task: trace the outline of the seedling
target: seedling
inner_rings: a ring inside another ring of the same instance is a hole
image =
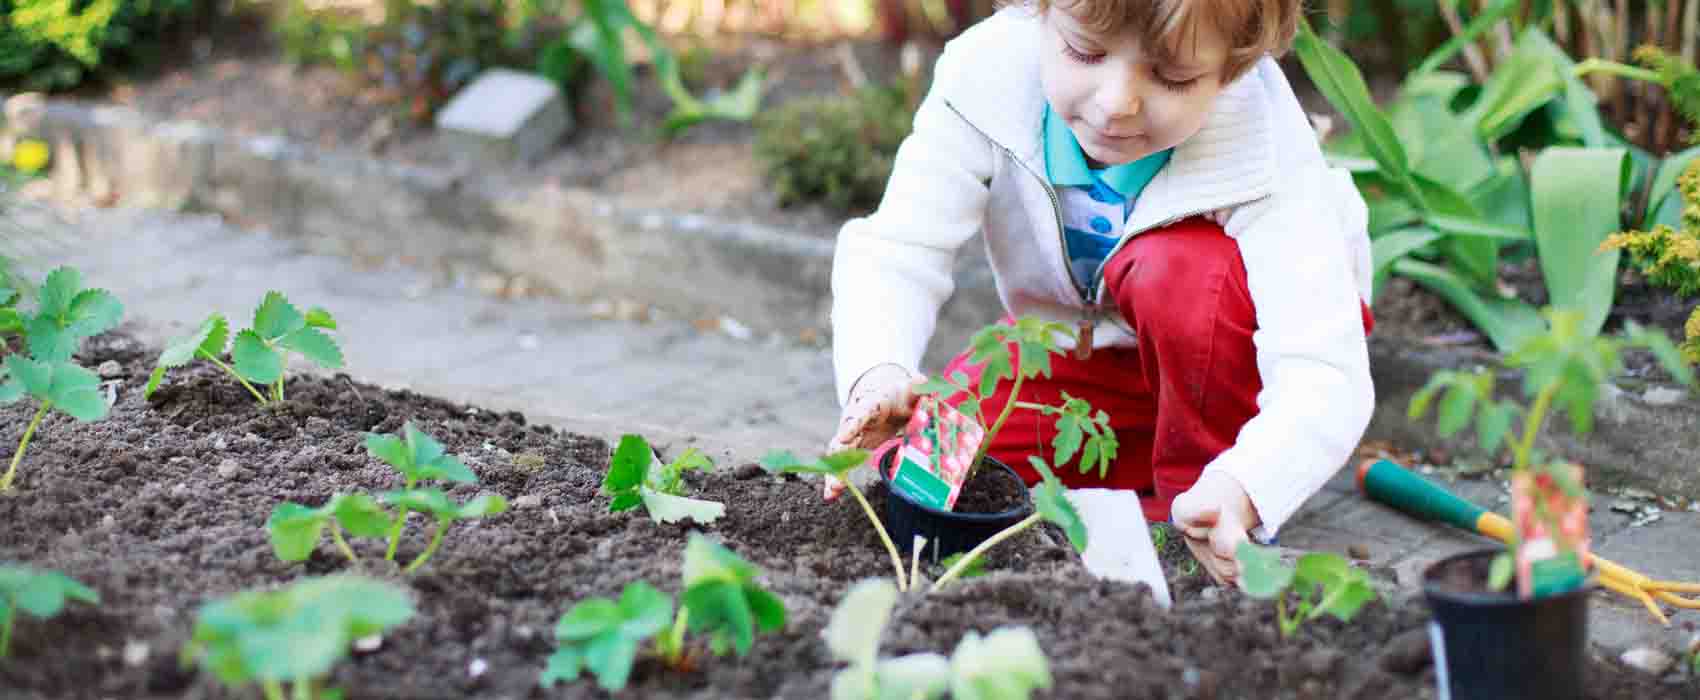
[[[411,573],[417,570],[437,551],[448,528],[456,521],[480,518],[505,512],[508,506],[505,498],[498,494],[482,494],[463,504],[456,504],[438,488],[391,491],[380,494],[380,501],[401,507],[402,519],[410,511],[429,513],[436,518],[437,526],[426,548],[404,569],[404,573]]]
[[[623,435],[612,457],[601,489],[612,497],[609,512],[621,512],[642,504],[652,520],[658,523],[673,523],[689,517],[699,523],[712,523],[724,514],[724,505],[718,502],[683,497],[683,472],[690,470],[708,471],[713,469],[713,462],[694,448],[688,449],[676,459],[664,465],[659,464],[646,440],[638,435]]]
[[[56,616],[64,607],[67,601],[80,601],[95,606],[101,602],[97,592],[59,572],[39,570],[21,565],[0,564],[0,660],[7,656],[16,611],[21,610],[39,619],[46,619]]]
[[[905,575],[901,556],[879,518],[860,489],[848,475],[851,471],[867,461],[869,454],[866,450],[848,449],[826,455],[811,463],[803,463],[790,451],[772,451],[762,458],[761,465],[771,473],[806,473],[834,477],[846,485],[861,507],[878,534],[890,557],[900,590],[908,590],[909,582]]]
[[[387,535],[394,523],[388,512],[369,496],[362,494],[337,494],[319,508],[312,508],[291,502],[277,506],[268,519],[266,525],[272,547],[279,559],[288,562],[302,561],[310,556],[328,525],[337,548],[352,563],[357,562],[357,557],[342,535],[343,529],[358,537],[382,538]]]
[[[193,635],[179,656],[184,665],[195,664],[211,672],[225,685],[235,688],[258,683],[267,700],[284,700],[286,683],[293,684],[291,698],[307,700],[341,697],[320,687],[335,665],[346,657],[354,640],[381,633],[412,618],[415,610],[406,590],[389,583],[346,574],[302,580],[278,590],[242,592],[204,605],[198,613]]]
[[[1053,464],[1061,467],[1078,455],[1080,473],[1086,473],[1095,469],[1104,476],[1117,453],[1119,444],[1109,424],[1109,416],[1101,410],[1094,412],[1088,402],[1063,394],[1064,403],[1058,407],[1016,400],[1025,381],[1041,376],[1051,377],[1051,353],[1062,353],[1057,341],[1059,337],[1077,338],[1075,332],[1065,324],[1024,317],[1011,324],[991,324],[977,332],[971,342],[971,362],[984,365],[977,385],[972,384],[968,375],[959,371],[946,376],[932,377],[916,390],[946,399],[965,393],[967,397],[957,405],[957,410],[978,420],[985,429],[985,435],[971,463],[968,479],[982,466],[986,452],[1015,408],[1021,408],[1057,417]],[[1012,380],[1007,399],[990,424],[986,424],[987,403],[995,397],[1001,380]]]
[[[878,658],[878,646],[898,595],[894,584],[881,578],[856,583],[838,606],[822,634],[833,657],[850,665],[833,676],[831,700],[927,700],[941,697],[948,691],[957,699],[994,700],[1025,700],[1037,688],[1050,688],[1052,681],[1047,661],[1030,628],[998,628],[984,638],[972,631],[961,640],[950,660],[937,653],[923,652],[896,658]]]
[[[987,573],[985,559],[981,558],[970,561],[958,575],[958,578],[965,579],[980,577]],[[947,571],[966,558],[967,552],[958,552],[947,557],[939,563]]]
[[[612,692],[623,689],[643,643],[654,636],[654,654],[670,667],[679,668],[686,664],[685,632],[710,634],[710,648],[717,656],[733,650],[740,656],[747,654],[758,631],[773,631],[784,627],[786,614],[782,601],[755,582],[759,570],[728,549],[694,532],[687,543],[683,568],[684,588],[676,615],[670,598],[642,580],[626,585],[618,601],[595,597],[578,603],[563,616],[557,626],[558,649],[539,678],[545,689],[589,671],[603,689]]]
[[[262,405],[283,401],[286,360],[290,352],[297,353],[324,369],[342,368],[344,359],[340,346],[323,330],[337,330],[337,323],[329,312],[316,307],[303,314],[278,291],[269,291],[255,311],[252,326],[237,333],[231,343],[228,322],[222,314],[214,313],[205,320],[194,334],[172,341],[163,352],[144,391],[144,397],[150,397],[162,381],[168,369],[184,366],[197,358],[205,359],[235,377]],[[227,364],[219,359],[225,354],[227,343],[231,362]]]
[[[405,480],[403,491],[412,491],[423,481],[435,479],[457,483],[476,483],[476,476],[459,460],[447,454],[440,443],[408,421],[404,425],[402,438],[372,433],[366,435],[365,444],[369,454],[389,464],[402,474]],[[411,504],[402,503],[400,512],[391,527],[385,559],[393,561]]]
[[[997,533],[972,549],[933,584],[929,591],[935,592],[973,566],[976,560],[999,543],[1043,521],[1048,521],[1063,529],[1070,542],[1078,552],[1085,552],[1088,534],[1084,521],[1067,497],[1065,488],[1045,461],[1037,457],[1029,457],[1030,463],[1043,479],[1033,490],[1035,513]]]
[[[576,679],[586,669],[594,675],[600,687],[610,692],[624,690],[641,645],[666,627],[673,614],[673,599],[645,582],[638,581],[626,585],[617,602],[606,598],[591,598],[578,603],[559,620],[555,632],[560,647],[549,659],[539,682],[545,688],[552,688],[556,683]]]
[[[1256,598],[1276,600],[1278,625],[1283,638],[1290,637],[1301,624],[1328,613],[1344,622],[1350,622],[1365,604],[1377,597],[1366,572],[1350,566],[1344,557],[1334,553],[1314,552],[1300,556],[1295,567],[1284,566],[1278,552],[1246,542],[1240,545],[1235,555],[1241,566],[1244,592]],[[1295,595],[1297,600],[1290,616],[1287,601]]]
[[[35,313],[15,317],[23,329],[30,356],[8,353],[0,367],[0,405],[10,404],[28,396],[39,402],[39,407],[27,427],[4,475],[0,475],[0,494],[10,490],[18,467],[35,432],[50,411],[56,409],[81,421],[88,422],[104,418],[110,407],[99,389],[99,377],[71,361],[82,340],[114,328],[122,315],[122,306],[110,293],[103,290],[82,288],[80,275],[74,268],[62,267],[49,274],[39,291]]]
[[[1421,419],[1438,396],[1438,432],[1448,438],[1473,424],[1482,448],[1492,454],[1508,443],[1513,455],[1512,478],[1517,495],[1513,499],[1514,536],[1509,549],[1492,564],[1490,582],[1494,590],[1503,590],[1514,577],[1524,599],[1581,586],[1586,575],[1586,497],[1580,466],[1546,457],[1535,445],[1550,412],[1568,413],[1573,433],[1579,437],[1591,431],[1599,387],[1622,370],[1622,348],[1645,347],[1678,383],[1695,389],[1695,380],[1674,343],[1660,331],[1628,322],[1620,336],[1596,336],[1582,331],[1582,314],[1569,308],[1548,308],[1546,332],[1534,334],[1504,360],[1505,367],[1523,370],[1522,393],[1534,400],[1528,409],[1511,399],[1495,399],[1495,374],[1487,369],[1437,371],[1411,399],[1407,412],[1412,420]],[[1524,542],[1550,539],[1553,552],[1537,564],[1523,549]],[[1521,417],[1521,430],[1513,429]]]

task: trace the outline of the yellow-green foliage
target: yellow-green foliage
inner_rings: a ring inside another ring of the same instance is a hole
[[[1667,88],[1667,93],[1676,110],[1691,125],[1691,140],[1700,143],[1700,69],[1655,46],[1643,46],[1635,51],[1634,56],[1637,62],[1660,74],[1659,82]]]
[[[807,201],[822,201],[841,210],[869,209],[878,204],[889,176],[898,146],[911,130],[912,114],[907,90],[894,86],[868,86],[851,95],[802,98],[761,115],[756,119],[757,136],[755,151],[782,205]]]
[[[1629,231],[1610,235],[1601,245],[1601,250],[1622,249],[1629,251],[1633,261],[1650,282],[1662,286],[1674,288],[1684,297],[1700,293],[1700,159],[1696,159],[1687,166],[1676,182],[1683,204],[1679,229],[1663,224],[1657,225],[1650,231]],[[1685,323],[1686,340],[1680,348],[1689,363],[1700,364],[1700,306]]]
[[[204,0],[0,0],[0,86],[15,85],[28,89],[54,89],[75,86],[91,73],[103,67],[115,53],[135,47],[138,41],[167,22],[199,7]]]

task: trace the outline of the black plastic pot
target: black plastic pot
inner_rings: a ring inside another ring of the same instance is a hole
[[[1485,590],[1491,563],[1501,548],[1466,552],[1435,562],[1424,571],[1423,591],[1434,617],[1430,630],[1440,700],[1562,700],[1582,697],[1587,634],[1588,598],[1594,587],[1592,583],[1568,592],[1527,600],[1519,598],[1514,591],[1502,593]],[[1481,591],[1460,591],[1439,582],[1443,572],[1462,566],[1473,580],[1482,582]]]
[[[885,453],[877,468],[888,489],[885,510],[885,525],[897,548],[907,555],[917,534],[926,537],[927,543],[924,554],[934,563],[953,554],[970,550],[999,532],[1031,515],[1034,511],[1030,490],[1018,474],[1005,464],[988,456],[985,466],[999,470],[1020,487],[1023,502],[1019,507],[995,514],[967,513],[940,510],[917,502],[891,487],[890,466],[898,450],[893,449]]]

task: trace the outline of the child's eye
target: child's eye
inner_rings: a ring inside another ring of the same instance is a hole
[[[1198,82],[1198,77],[1189,78],[1184,80],[1172,80],[1164,76],[1160,73],[1156,73],[1155,77],[1158,83],[1165,89],[1176,92],[1183,92],[1189,89]]]
[[[1062,44],[1065,54],[1072,59],[1084,64],[1095,64],[1103,60],[1104,55],[1084,52],[1076,48],[1065,40]]]

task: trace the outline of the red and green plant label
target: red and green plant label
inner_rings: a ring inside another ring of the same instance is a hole
[[[974,418],[960,412],[937,397],[921,396],[905,429],[892,475],[893,486],[917,502],[941,510],[951,510],[969,473],[975,456],[985,436],[985,431]]]

